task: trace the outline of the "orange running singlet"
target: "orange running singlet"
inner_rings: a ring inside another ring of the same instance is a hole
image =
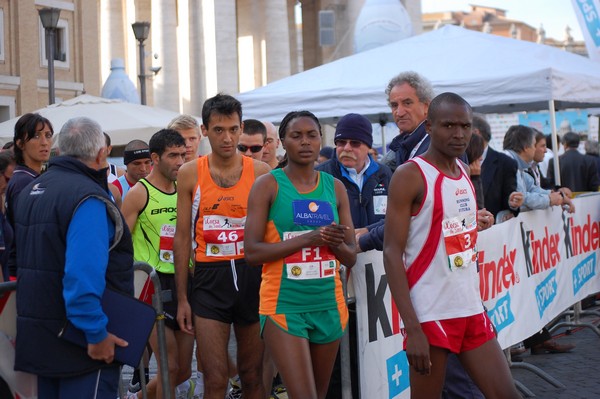
[[[195,261],[200,262],[213,262],[244,258],[244,229],[247,212],[248,195],[255,179],[253,160],[247,157],[243,157],[243,167],[240,179],[234,186],[227,188],[220,187],[212,179],[209,168],[208,157],[201,157],[196,161],[198,178],[192,200],[192,220],[194,224],[194,245]]]

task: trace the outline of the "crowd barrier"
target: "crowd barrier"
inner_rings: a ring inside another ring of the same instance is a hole
[[[574,199],[576,213],[570,214],[558,207],[522,213],[517,217],[480,233],[478,238],[480,287],[483,301],[498,332],[498,340],[502,348],[507,348],[534,334],[557,317],[564,311],[586,297],[600,291],[600,278],[597,272],[597,261],[600,244],[600,195],[596,194]],[[409,397],[409,378],[406,354],[402,350],[401,319],[392,299],[383,265],[382,252],[370,251],[359,256],[350,276],[349,295],[356,298],[360,386],[361,398],[385,399]]]
[[[168,359],[165,331],[165,318],[163,308],[163,302],[167,302],[171,300],[171,296],[175,294],[169,291],[163,291],[161,287],[160,280],[154,268],[145,262],[134,262],[134,296],[137,298],[146,302],[150,299],[157,315],[156,322],[158,346],[159,348],[159,359],[158,366],[161,371],[161,378],[162,386],[168,388],[163,391],[163,399],[171,399],[170,384],[168,369]],[[140,380],[142,395],[142,399],[147,399],[146,382],[143,371],[140,376]],[[119,394],[121,398],[126,397],[125,388],[121,377],[119,389]],[[144,371],[144,361],[142,357],[139,367]]]

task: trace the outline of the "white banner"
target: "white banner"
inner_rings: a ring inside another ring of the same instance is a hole
[[[516,218],[482,232],[478,239],[481,296],[498,331],[498,340],[504,349],[532,335],[573,304],[589,295],[600,291],[600,279],[596,269],[600,243],[600,194],[575,199],[576,213],[570,215],[556,207],[545,210],[522,213]],[[392,300],[383,266],[382,252],[372,251],[359,256],[350,276],[356,298],[361,398],[409,398],[408,364],[402,345],[399,314]]]
[[[573,6],[580,26],[583,34],[590,60],[600,61],[600,8],[598,0],[572,0]]]

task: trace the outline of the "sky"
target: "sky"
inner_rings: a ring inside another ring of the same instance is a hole
[[[493,7],[506,10],[506,17],[510,19],[520,20],[537,29],[542,23],[546,32],[546,37],[562,40],[565,35],[565,28],[567,24],[572,30],[571,34],[575,40],[583,40],[583,38],[571,0],[474,0],[470,1],[466,0],[421,0],[423,13],[445,11],[468,11],[471,9],[470,4]]]

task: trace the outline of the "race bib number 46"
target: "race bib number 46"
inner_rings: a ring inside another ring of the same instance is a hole
[[[246,218],[235,218],[218,215],[205,215],[203,221],[203,230],[204,240],[206,244],[206,256],[224,256],[243,255],[244,226]]]
[[[284,260],[286,264],[287,272],[287,278],[296,280],[303,279],[316,279],[334,277],[337,264],[335,256],[328,247],[323,246],[304,247],[299,251],[287,256]],[[307,233],[311,231],[300,231],[298,232],[284,232],[283,237],[284,241],[302,234]]]

